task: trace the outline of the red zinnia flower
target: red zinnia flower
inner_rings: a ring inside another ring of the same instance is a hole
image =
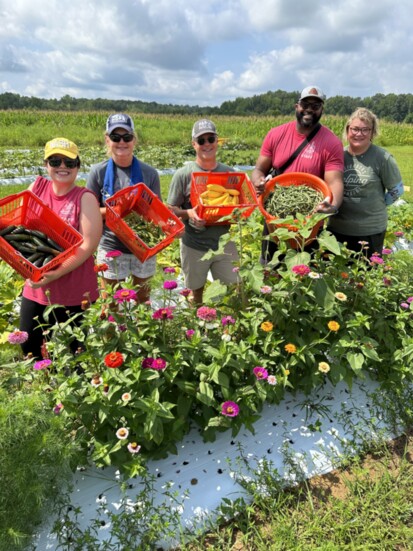
[[[117,368],[123,365],[124,361],[124,358],[122,354],[118,352],[111,352],[105,356],[104,362],[107,367],[113,368]]]

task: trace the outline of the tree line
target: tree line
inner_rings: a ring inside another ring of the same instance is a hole
[[[94,99],[78,98],[66,95],[58,99],[49,99],[25,96],[8,92],[0,94],[0,110],[33,110],[76,111],[92,111],[139,112],[151,114],[185,114],[207,116],[215,115],[242,116],[267,116],[292,115],[299,92],[289,92],[278,90],[245,98],[241,97],[223,102],[220,106],[211,107],[165,104],[150,102],[127,100],[115,100],[99,98]],[[332,115],[348,116],[358,107],[365,107],[372,110],[379,118],[399,123],[413,123],[413,94],[378,94],[364,98],[344,96],[336,96],[326,99],[324,113]]]

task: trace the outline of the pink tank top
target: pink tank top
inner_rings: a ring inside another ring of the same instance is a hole
[[[25,284],[23,291],[23,296],[40,304],[59,304],[65,306],[78,306],[86,299],[93,303],[98,297],[98,285],[97,276],[94,270],[94,259],[92,254],[83,264],[71,272],[42,288],[34,289]],[[76,186],[64,196],[58,196],[54,193],[51,181],[43,177],[38,177],[35,182],[32,191],[47,205],[66,222],[79,231],[79,221],[81,206],[81,199],[84,193],[92,193],[85,188]],[[45,290],[50,290],[50,297],[46,297]]]

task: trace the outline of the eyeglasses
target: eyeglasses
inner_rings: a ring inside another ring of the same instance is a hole
[[[368,127],[358,128],[360,127],[349,127],[349,129],[353,134],[357,134],[360,133],[363,135],[368,135],[371,131],[372,129]]]
[[[126,143],[132,142],[135,137],[134,134],[127,133],[122,135],[114,133],[110,133],[112,134],[109,134],[109,137],[112,142],[118,143],[122,140]]]
[[[75,168],[79,166],[79,159],[75,159],[61,158],[53,157],[48,159],[47,158],[47,162],[51,167],[56,168],[61,166],[62,162],[64,163],[65,167],[71,169]]]
[[[200,146],[204,145],[207,140],[209,144],[214,144],[217,138],[216,136],[209,136],[208,138],[200,137],[195,140]]]
[[[323,103],[321,102],[313,102],[299,101],[299,105],[305,110],[312,109],[313,111],[317,111],[322,107]]]

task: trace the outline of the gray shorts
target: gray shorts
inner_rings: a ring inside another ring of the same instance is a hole
[[[230,240],[225,247],[225,254],[217,255],[208,260],[201,260],[206,253],[205,251],[200,251],[186,246],[181,240],[180,244],[181,262],[182,269],[185,277],[185,286],[194,291],[201,288],[205,285],[210,270],[213,280],[218,279],[224,284],[233,284],[238,282],[238,274],[234,269],[239,258],[235,243]]]
[[[122,255],[114,258],[106,257],[108,251],[98,248],[96,262],[98,264],[104,263],[108,265],[109,268],[103,274],[104,279],[125,280],[132,275],[142,279],[148,278],[154,275],[156,271],[156,255],[148,259],[143,264],[135,255],[122,253]]]

